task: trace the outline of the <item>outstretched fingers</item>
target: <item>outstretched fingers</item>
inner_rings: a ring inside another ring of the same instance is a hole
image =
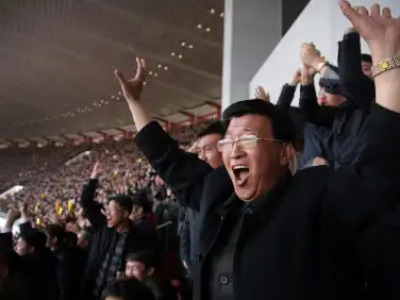
[[[372,5],[370,10],[371,12],[371,17],[375,20],[380,20],[381,18],[381,9],[379,4],[377,3],[376,3]]]
[[[123,73],[119,70],[115,70],[114,73],[117,79],[121,85],[122,86],[126,85],[127,83],[127,81]]]
[[[384,7],[382,11],[382,17],[386,19],[388,19],[392,18],[392,16],[391,9],[387,7]]]
[[[364,10],[366,10],[365,7],[358,7],[357,9],[353,8],[349,2],[345,0],[339,0],[339,5],[342,11],[342,12],[346,17],[352,24],[356,29],[357,30],[359,29],[361,25],[363,20],[363,16],[365,12]],[[368,12],[365,13],[368,15]]]
[[[146,63],[144,59],[142,58],[136,57],[136,61],[137,69],[136,74],[133,80],[131,81],[142,81],[145,79],[146,75]]]

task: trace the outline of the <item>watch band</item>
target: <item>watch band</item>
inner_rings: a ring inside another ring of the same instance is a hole
[[[326,62],[322,62],[318,64],[316,71],[319,72],[323,69],[322,68],[328,64],[328,62],[324,61]]]
[[[373,65],[371,68],[372,76],[375,77],[380,74],[391,69],[400,67],[400,54],[397,54],[397,55],[389,59],[386,59],[378,63]]]

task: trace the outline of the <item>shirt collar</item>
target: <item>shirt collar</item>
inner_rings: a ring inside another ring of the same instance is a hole
[[[224,203],[224,210],[238,209],[245,208],[246,210],[250,210],[262,217],[269,214],[274,208],[278,206],[290,183],[292,178],[291,172],[287,172],[284,177],[278,180],[274,187],[268,191],[258,199],[250,202],[245,202],[241,200],[237,197],[235,193]]]

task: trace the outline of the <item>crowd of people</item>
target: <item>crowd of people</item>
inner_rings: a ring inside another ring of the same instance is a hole
[[[146,61],[138,57],[136,77],[128,81],[119,69],[115,73],[137,129],[135,139],[69,148],[6,150],[0,155],[5,167],[1,170],[2,189],[20,182],[26,186],[21,192],[0,200],[1,208],[6,210],[6,222],[0,233],[0,299],[9,300],[40,299],[51,300],[86,299],[90,300],[203,299],[305,299],[398,299],[400,295],[400,247],[398,213],[398,174],[400,142],[394,135],[400,128],[400,19],[392,17],[390,9],[373,5],[370,12],[364,7],[353,8],[346,0],[339,0],[340,8],[352,25],[340,41],[337,65],[327,62],[314,44],[303,43],[300,50],[302,66],[284,86],[276,104],[271,103],[267,92],[261,86],[255,91],[256,99],[235,102],[224,111],[221,119],[182,129],[178,135],[169,133],[149,117],[141,102],[146,72]],[[290,106],[298,84],[300,88],[299,108]],[[360,38],[365,38],[372,55],[361,53]]]

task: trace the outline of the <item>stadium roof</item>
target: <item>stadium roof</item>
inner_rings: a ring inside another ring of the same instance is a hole
[[[146,58],[150,74],[146,82],[143,103],[158,120],[179,121],[191,115],[203,115],[215,111],[221,95],[222,50],[223,28],[223,0],[25,0],[0,0],[0,139],[6,139],[57,136],[128,127],[132,122],[126,105],[118,93],[119,87],[113,73],[114,68],[119,68],[131,77],[135,71],[135,55]]]

